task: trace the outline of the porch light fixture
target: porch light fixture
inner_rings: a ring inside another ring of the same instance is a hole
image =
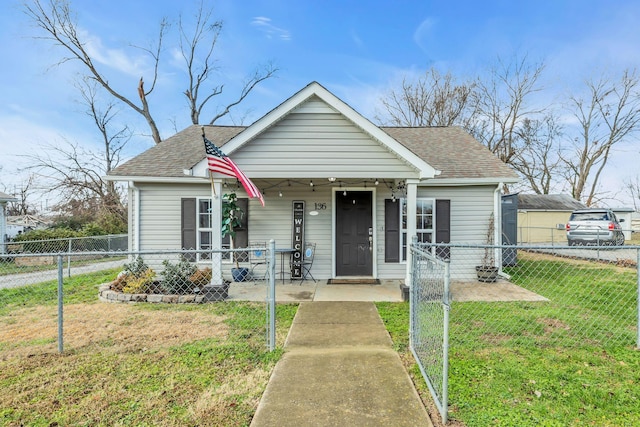
[[[343,193],[343,196],[347,196],[347,193],[346,188]]]
[[[329,182],[333,182],[332,183],[336,181],[336,178],[334,177],[330,177],[328,178]]]
[[[377,186],[379,185],[379,180],[376,178],[374,182],[374,185]]]
[[[283,195],[281,191],[279,191],[279,197],[283,197]]]
[[[312,180],[311,179],[309,184],[311,188],[312,187],[314,186],[314,185]]]

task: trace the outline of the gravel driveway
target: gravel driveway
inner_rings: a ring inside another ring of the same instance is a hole
[[[41,271],[26,273],[22,273],[0,276],[0,289],[12,288],[19,287],[50,280],[56,280],[58,276],[57,268],[52,270]],[[121,266],[128,260],[125,259],[112,261],[100,262],[71,268],[71,276],[75,275],[103,270]],[[65,266],[63,273],[66,278],[68,275],[68,271]]]

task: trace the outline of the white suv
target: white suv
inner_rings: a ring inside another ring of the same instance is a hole
[[[566,225],[566,233],[569,247],[580,244],[609,245],[623,246],[624,242],[624,235],[620,223],[625,221],[621,218],[619,221],[615,214],[609,209],[583,209],[572,212],[569,221]]]

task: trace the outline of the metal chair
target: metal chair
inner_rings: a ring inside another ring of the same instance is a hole
[[[312,267],[315,254],[316,247],[316,243],[307,242],[305,245],[303,254],[302,271],[301,280],[303,281],[310,277],[311,277],[315,284],[316,280],[311,273],[311,269]]]
[[[249,245],[249,254],[250,272],[250,276],[252,280],[265,280],[268,272],[266,266],[267,262],[266,255],[266,242],[251,242]],[[256,268],[263,265],[265,266],[264,272],[256,273]]]

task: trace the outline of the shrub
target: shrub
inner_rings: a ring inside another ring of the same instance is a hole
[[[200,288],[207,285],[211,282],[212,272],[211,268],[208,267],[202,270],[197,270],[190,276],[189,280],[196,286]]]
[[[156,274],[151,268],[149,268],[141,257],[136,257],[136,259],[130,263],[124,264],[124,269],[111,284],[110,288],[116,291],[128,293],[149,293],[151,284],[154,282]]]
[[[142,258],[138,256],[130,263],[124,263],[124,271],[130,273],[134,275],[140,275],[149,268]]]
[[[189,278],[197,271],[197,267],[188,261],[182,256],[180,260],[176,265],[167,260],[163,261],[164,270],[161,274],[163,280],[162,284],[168,293],[173,294],[184,294],[193,293],[196,286]]]
[[[126,284],[122,287],[122,292],[126,293],[135,294],[149,293],[150,285],[154,282],[155,276],[155,272],[149,268],[139,275],[136,276],[132,275],[126,280]]]

